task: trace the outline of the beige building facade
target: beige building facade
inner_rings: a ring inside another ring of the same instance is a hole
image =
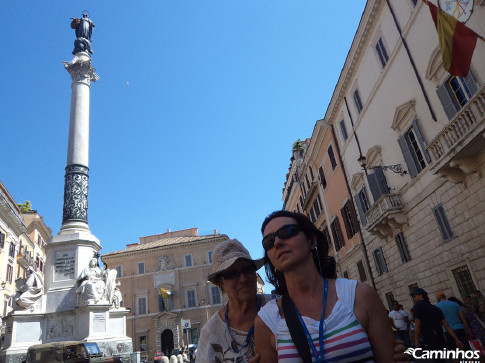
[[[209,235],[199,236],[197,227],[185,230],[176,231],[140,238],[139,243],[129,244],[125,249],[104,254],[101,259],[111,269],[116,269],[124,306],[131,310],[131,315],[127,317],[127,335],[133,338],[133,351],[141,351],[143,356],[152,359],[156,351],[170,352],[174,349],[191,344],[197,344],[202,327],[216,311],[220,309],[224,302],[219,288],[206,280],[212,266],[212,251],[217,244],[229,238],[225,235],[216,233]],[[187,330],[184,326],[190,326]]]
[[[4,185],[0,181],[0,310],[2,318],[14,309],[14,300],[16,291],[24,282],[27,276],[27,271],[28,267],[32,267],[43,276],[45,261],[45,249],[46,241],[51,237],[51,230],[47,227],[42,218],[35,210],[31,210],[22,212]]]
[[[324,118],[334,129],[351,193],[356,205],[376,287],[384,302],[396,299],[409,309],[413,304],[409,291],[418,286],[433,294],[439,290],[462,299],[477,289],[485,291],[485,41],[478,39],[468,77],[454,77],[443,70],[437,33],[427,5],[423,1],[403,0],[368,0],[366,7]],[[458,19],[479,34],[485,35],[485,2],[474,0],[470,17]],[[358,270],[349,267],[349,277],[359,279]]]

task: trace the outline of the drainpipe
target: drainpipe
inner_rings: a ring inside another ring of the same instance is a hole
[[[388,6],[401,39],[404,47],[406,51],[411,64],[420,87],[427,105],[431,114],[433,120],[437,122],[437,119],[431,105],[426,92],[420,76],[418,72],[413,58],[411,54],[406,41],[402,34],[401,29],[389,0],[385,0]]]
[[[352,197],[352,195],[348,180],[342,159],[340,149],[337,140],[333,125],[330,125],[333,139],[334,139],[338,157],[343,170],[345,182],[348,193],[350,197],[350,202],[352,207],[357,213]],[[365,261],[369,274],[372,287],[376,288],[374,279],[371,268],[369,259],[366,245],[363,236],[361,228],[359,228],[359,233],[361,244],[364,254]],[[353,132],[358,148],[360,157],[362,153],[359,140],[355,131],[353,120],[349,110],[347,101],[345,96],[344,98],[345,104],[350,118]],[[367,171],[364,167],[364,171],[367,177]]]

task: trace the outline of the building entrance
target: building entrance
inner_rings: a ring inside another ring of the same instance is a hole
[[[173,332],[169,329],[167,329],[162,332],[161,337],[161,344],[162,352],[166,354],[168,353],[169,358],[174,348]]]

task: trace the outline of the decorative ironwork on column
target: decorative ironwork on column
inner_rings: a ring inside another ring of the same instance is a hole
[[[81,165],[68,165],[66,168],[64,194],[63,217],[63,224],[68,221],[81,221],[87,223],[88,195],[88,174],[89,168]]]

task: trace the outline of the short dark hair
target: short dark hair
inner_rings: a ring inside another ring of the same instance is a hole
[[[274,218],[283,217],[289,217],[295,220],[307,238],[311,241],[316,236],[317,253],[312,253],[314,262],[317,270],[323,277],[332,278],[336,278],[336,263],[334,258],[328,255],[328,245],[325,237],[323,233],[315,227],[308,217],[303,214],[299,213],[282,210],[278,210],[273,212],[265,218],[262,224],[261,233],[264,234],[264,230],[269,222]],[[285,281],[283,273],[275,271],[274,267],[268,258],[267,251],[265,251],[264,256],[265,269],[268,281],[275,286],[275,291],[279,296],[287,293],[286,281]],[[319,260],[321,264],[321,271],[319,264]]]

